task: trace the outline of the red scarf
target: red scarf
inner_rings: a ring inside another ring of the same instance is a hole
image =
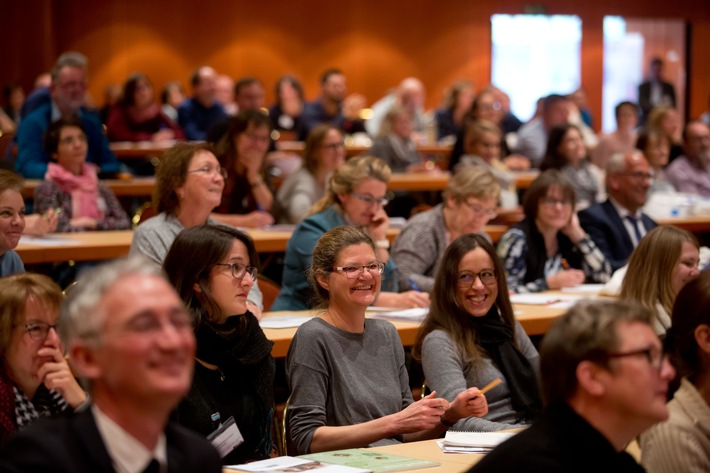
[[[49,163],[47,172],[45,175],[45,180],[55,183],[61,190],[71,196],[72,206],[72,218],[89,217],[97,219],[103,218],[103,214],[99,208],[98,203],[99,194],[98,189],[98,178],[97,173],[98,167],[93,164],[87,163],[82,164],[81,175],[75,175],[59,165],[55,163]]]

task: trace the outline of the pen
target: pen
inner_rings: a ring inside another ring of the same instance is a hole
[[[412,289],[413,290],[417,292],[421,292],[421,290],[415,282],[409,277],[408,276],[407,280],[409,284]]]
[[[503,382],[500,378],[496,378],[493,380],[480,390],[481,395],[486,393],[499,384]],[[478,395],[473,397],[469,400],[475,400],[478,396]]]

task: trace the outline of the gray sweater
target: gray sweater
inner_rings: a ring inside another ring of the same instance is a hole
[[[391,323],[382,320],[366,319],[364,333],[356,334],[338,329],[319,318],[314,318],[299,327],[290,345],[287,357],[286,367],[291,394],[289,402],[289,432],[299,454],[309,453],[314,431],[321,426],[342,426],[358,424],[398,412],[413,402],[409,385],[402,345],[396,329]],[[402,442],[403,438],[398,436],[377,441],[371,445],[383,445]]]
[[[486,357],[474,364],[465,359],[448,334],[442,330],[434,330],[425,337],[422,348],[422,361],[427,387],[450,402],[462,391],[470,387],[482,388],[497,377],[504,381],[486,394],[489,410],[488,414],[482,418],[471,417],[459,420],[451,430],[470,431],[494,431],[524,426],[519,419],[520,415],[513,409],[509,390],[504,376],[492,360]],[[539,367],[539,355],[521,325],[516,321],[515,341],[520,351],[528,358],[536,372]]]

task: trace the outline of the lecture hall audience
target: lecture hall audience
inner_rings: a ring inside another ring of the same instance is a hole
[[[414,403],[412,398],[402,345],[395,327],[387,321],[365,318],[365,310],[378,299],[384,266],[379,260],[375,243],[367,232],[355,226],[339,226],[325,233],[315,246],[308,278],[318,299],[319,315],[299,327],[289,347],[286,364],[289,385],[291,389],[287,420],[290,438],[299,454],[378,445],[385,445],[438,437],[461,418],[486,415],[487,400],[475,386],[452,394],[450,403],[433,392]]]

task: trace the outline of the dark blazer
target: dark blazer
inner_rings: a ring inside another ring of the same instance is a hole
[[[634,249],[633,243],[620,216],[611,202],[607,198],[605,202],[594,205],[580,212],[578,216],[581,225],[610,263],[614,271],[625,265]],[[657,226],[656,222],[646,215],[642,213],[642,223],[647,232]]]
[[[10,468],[11,472],[75,473],[114,472],[111,460],[97,428],[92,412],[87,408],[71,416],[41,419],[11,437],[0,451],[0,456]],[[218,453],[206,439],[182,427],[172,424],[167,424],[165,431],[167,447],[168,469],[170,473],[221,472],[221,463]]]
[[[645,81],[638,86],[638,103],[646,117],[654,105],[660,105],[651,103],[651,81]],[[668,98],[669,105],[676,107],[676,95],[674,86],[670,83],[662,81],[661,84],[661,98]]]

